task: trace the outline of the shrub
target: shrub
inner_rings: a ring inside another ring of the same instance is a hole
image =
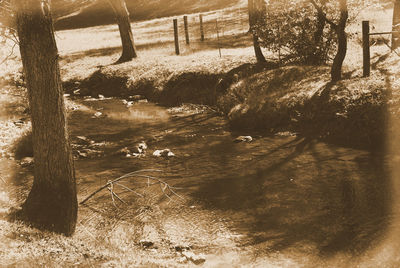
[[[260,39],[260,44],[271,51],[279,53],[280,60],[287,62],[296,63],[317,65],[327,63],[333,56],[336,47],[335,34],[333,30],[327,26],[324,20],[318,16],[318,14],[308,1],[276,0],[270,0],[267,5],[267,11],[265,22],[257,25],[256,30]]]

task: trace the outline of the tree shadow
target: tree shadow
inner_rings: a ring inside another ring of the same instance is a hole
[[[390,177],[382,156],[372,156],[367,153],[359,157],[357,152],[337,151],[334,147],[313,140],[296,138],[275,148],[254,160],[244,169],[222,174],[217,178],[205,182],[191,195],[207,209],[225,211],[231,218],[230,227],[245,235],[248,239],[243,243],[252,245],[263,244],[269,251],[281,251],[302,244],[315,246],[321,255],[328,256],[340,252],[361,253],[366,250],[382,237],[389,224],[391,204],[390,191]]]

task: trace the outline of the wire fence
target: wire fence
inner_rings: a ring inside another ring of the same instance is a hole
[[[251,41],[250,35],[248,35],[249,29],[248,15],[247,8],[239,8],[235,7],[226,9],[199,14],[183,15],[178,17],[174,17],[158,19],[133,24],[135,39],[138,46],[151,48],[155,46],[167,46],[171,53],[175,52],[174,45],[174,27],[173,20],[177,19],[177,31],[179,48],[180,54],[186,54],[201,49],[208,48],[212,49],[244,47],[249,45]],[[185,30],[184,16],[187,18],[187,33]],[[202,33],[203,31],[204,40],[202,40]]]

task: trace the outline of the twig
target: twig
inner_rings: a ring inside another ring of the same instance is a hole
[[[381,35],[380,34],[381,39],[386,46],[393,52],[398,56],[400,57],[400,55],[395,49],[391,49],[393,48],[386,42],[385,38]]]
[[[14,45],[12,47],[10,54],[6,56],[0,64],[0,65],[7,61],[8,60],[10,56],[14,54],[14,49],[17,44],[18,43],[14,43]]]
[[[135,191],[124,185],[117,182],[115,184],[131,192],[132,192],[141,197],[145,197],[139,193],[138,193]]]
[[[128,191],[132,192],[141,197],[145,197],[144,196],[124,185],[119,183],[118,182],[124,179],[133,177],[138,178],[142,178],[147,179],[147,187],[150,187],[152,185],[159,184],[161,190],[166,197],[172,202],[171,194],[175,195],[181,199],[185,199],[176,193],[173,189],[183,189],[176,187],[170,186],[169,184],[162,180],[158,178],[153,176],[140,174],[140,173],[145,172],[161,172],[160,170],[148,169],[146,170],[141,170],[132,172],[124,175],[114,180],[110,180],[104,185],[95,191],[82,201],[79,203],[82,205],[91,198],[102,190],[107,188],[110,192],[114,206],[117,207],[115,202],[115,198],[125,204],[127,203],[121,199],[114,191],[114,184],[118,185]],[[156,181],[155,183],[150,183],[150,179]],[[168,190],[169,192],[165,191]]]
[[[113,187],[112,182],[109,187],[106,188],[110,191],[110,192],[112,200],[113,203],[115,207],[117,207],[115,202],[113,190],[112,189]]]
[[[125,204],[127,204],[124,200],[123,202],[123,198],[122,200],[113,190],[113,195],[121,202]]]

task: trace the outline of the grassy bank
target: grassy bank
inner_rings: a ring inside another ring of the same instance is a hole
[[[376,69],[370,78],[363,78],[357,74],[335,84],[330,83],[329,67],[295,66],[278,67],[272,62],[262,65],[244,62],[251,59],[241,56],[227,56],[210,67],[208,57],[204,53],[201,58],[197,53],[196,61],[188,55],[183,64],[181,58],[171,57],[166,61],[157,59],[153,63],[143,65],[139,62],[127,63],[121,66],[111,66],[102,68],[95,72],[88,78],[81,81],[66,82],[66,87],[71,94],[78,89],[81,96],[114,96],[126,98],[133,95],[144,95],[148,100],[168,106],[176,106],[185,103],[191,103],[211,105],[227,116],[233,129],[245,132],[260,131],[265,134],[290,130],[309,137],[323,138],[346,145],[368,148],[382,145],[386,134],[388,119],[388,102],[396,106],[397,100],[393,99],[392,91],[397,92],[397,86],[390,84],[397,74],[381,68],[389,63],[384,60],[374,66]],[[390,58],[393,72],[398,64],[394,59]]]

